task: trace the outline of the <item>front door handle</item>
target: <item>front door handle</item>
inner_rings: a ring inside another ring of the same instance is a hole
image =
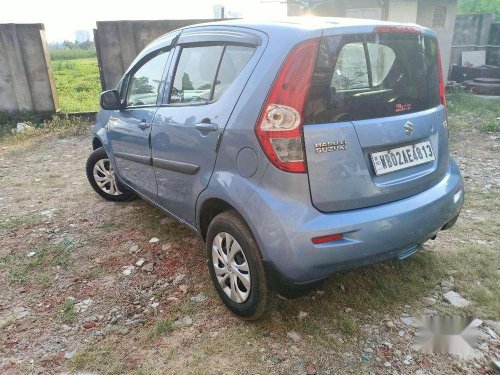
[[[204,132],[217,131],[218,129],[218,125],[213,123],[207,122],[203,122],[195,124],[195,128],[200,131]]]
[[[140,124],[137,125],[140,129],[145,130],[149,128],[150,126],[150,124],[146,122],[148,121],[142,120]]]

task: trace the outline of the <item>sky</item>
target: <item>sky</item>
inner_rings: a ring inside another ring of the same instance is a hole
[[[124,20],[179,19],[214,18],[213,6],[217,4],[224,5],[226,13],[237,12],[246,18],[278,18],[286,16],[286,6],[282,1],[256,0],[136,0],[65,0],[15,0],[4,2],[1,7],[0,16],[0,23],[44,23],[48,42],[58,42],[66,40],[75,41],[75,30],[86,30],[91,31],[95,26],[95,21]]]

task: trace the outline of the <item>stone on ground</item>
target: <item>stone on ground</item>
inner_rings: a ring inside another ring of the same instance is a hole
[[[449,291],[443,295],[443,298],[449,303],[453,306],[458,307],[465,307],[470,306],[471,302],[465,299],[458,293],[454,291]]]

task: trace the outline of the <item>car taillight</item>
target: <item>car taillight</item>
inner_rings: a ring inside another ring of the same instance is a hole
[[[445,91],[445,84],[444,80],[442,67],[441,56],[439,45],[438,43],[437,46],[437,64],[439,84],[439,88],[440,102],[445,108],[445,120],[443,124],[446,130],[449,139],[450,135],[449,128],[448,124],[447,107]]]
[[[446,107],[445,86],[442,67],[441,56],[439,45],[437,45],[437,64],[439,81],[439,85],[440,101],[442,105]]]
[[[265,154],[276,167],[286,172],[305,173],[306,167],[303,144],[303,111],[308,94],[314,69],[319,43],[319,39],[313,39],[296,45],[287,57],[276,78],[265,102],[256,125],[255,131],[260,144]]]

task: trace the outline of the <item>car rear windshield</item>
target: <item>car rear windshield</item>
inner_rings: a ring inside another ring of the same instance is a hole
[[[398,115],[420,111],[435,107],[440,104],[437,56],[437,44],[435,38],[413,33],[373,33],[342,36],[323,37],[321,42],[304,119],[305,124],[327,123],[368,119]]]

